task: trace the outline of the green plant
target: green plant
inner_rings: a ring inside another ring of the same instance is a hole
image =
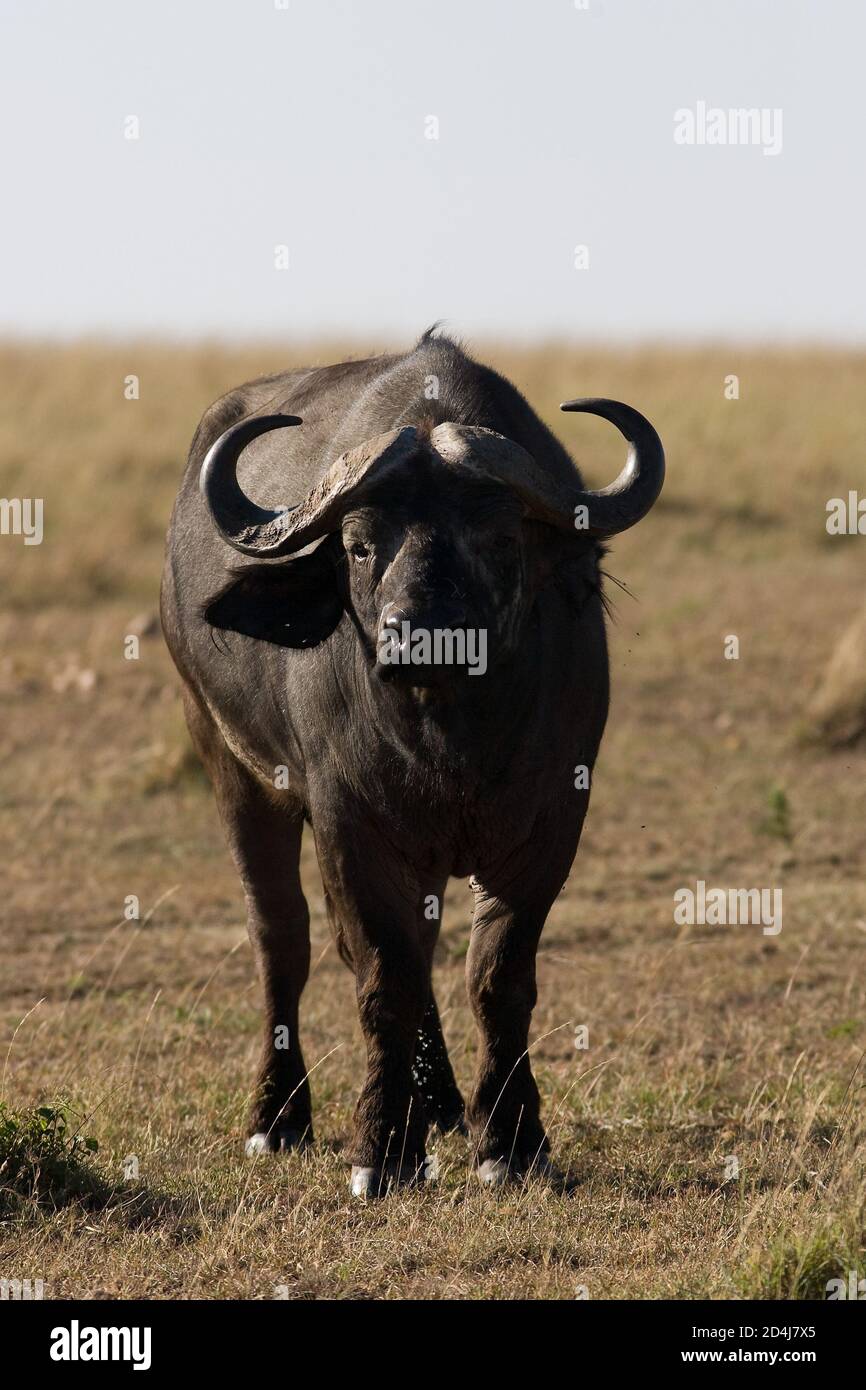
[[[761,825],[763,832],[790,842],[793,837],[790,804],[786,793],[780,785],[774,785],[769,788],[767,799],[767,814]]]
[[[65,1102],[18,1111],[11,1110],[4,1101],[0,1101],[0,1210],[16,1206],[22,1199],[58,1205],[81,1196],[93,1196],[103,1187],[102,1179],[91,1163],[89,1157],[98,1150],[98,1140],[81,1136],[71,1109]]]

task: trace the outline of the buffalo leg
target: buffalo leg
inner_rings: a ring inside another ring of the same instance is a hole
[[[299,1038],[299,1001],[310,970],[309,912],[300,884],[299,861],[303,824],[302,808],[289,801],[281,804],[235,760],[205,712],[190,698],[185,702],[190,733],[213,781],[218,808],[245,893],[249,933],[263,989],[265,1009],[264,1032],[249,1122],[248,1155],[303,1147],[312,1139],[310,1090]]]
[[[546,916],[566,877],[576,848],[574,839],[557,854],[552,836],[544,845],[534,842],[525,848],[523,875],[512,862],[506,874],[482,874],[475,877],[476,906],[467,960],[467,986],[471,1006],[481,1036],[475,1083],[467,1112],[476,1161],[483,1181],[498,1182],[513,1174],[550,1168],[546,1157],[549,1145],[540,1117],[540,1101],[528,1054],[529,1025],[536,1000],[536,951]]]
[[[464,1132],[464,1102],[456,1082],[442,1031],[441,1023],[432,985],[432,967],[433,955],[440,928],[445,882],[437,885],[438,892],[423,895],[420,912],[420,934],[431,972],[430,997],[418,1033],[413,1071],[414,1081],[423,1103],[428,1123],[444,1134],[457,1130]],[[436,901],[435,916],[430,916],[430,903]]]
[[[271,868],[269,872],[260,855],[269,838],[261,819],[258,824],[260,838],[255,848],[243,841],[236,852],[246,892],[249,932],[263,986],[265,1009],[264,1031],[250,1123],[247,1154],[303,1147],[313,1139],[310,1089],[299,1037],[299,1002],[309,974],[310,956],[309,914],[296,871],[304,819],[300,815],[287,824],[284,817],[270,827],[272,851],[281,850],[284,878]]]
[[[320,867],[341,954],[354,971],[360,1023],[367,1051],[367,1073],[355,1110],[353,1132],[346,1154],[352,1166],[352,1192],[359,1197],[383,1195],[391,1183],[413,1181],[423,1171],[427,1125],[422,1098],[412,1075],[418,1034],[430,997],[430,965],[418,929],[416,906],[417,884],[407,867],[389,861],[384,845],[354,839],[358,824],[347,823],[326,838],[314,814]],[[377,865],[375,877],[370,872],[370,863]]]
[[[464,1118],[464,1101],[456,1082],[443,1035],[436,1001],[431,991],[430,999],[419,1029],[413,1066],[413,1078],[422,1101],[429,1124],[445,1135],[455,1130],[465,1133]]]

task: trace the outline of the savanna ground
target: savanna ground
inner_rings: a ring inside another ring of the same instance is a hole
[[[532,1051],[556,1159],[578,1179],[571,1197],[531,1184],[504,1194],[478,1191],[462,1138],[438,1142],[442,1176],[437,1186],[368,1206],[350,1202],[341,1151],[364,1062],[351,981],[330,941],[310,838],[303,858],[312,916],[314,964],[302,1016],[319,1135],[312,1155],[249,1163],[241,1154],[259,1024],[258,996],[238,883],[224,847],[211,794],[186,741],[174,675],[155,620],[164,532],[188,442],[203,407],[231,384],[293,362],[334,360],[341,350],[86,345],[0,348],[0,493],[45,498],[45,543],[0,538],[0,829],[4,845],[0,1011],[5,1119],[0,1114],[0,1276],[44,1280],[46,1297],[269,1298],[283,1285],[291,1297],[529,1298],[726,1297],[824,1297],[828,1278],[866,1268],[863,1092],[866,1037],[865,749],[829,751],[810,740],[804,713],[838,635],[863,601],[864,539],[826,535],[825,502],[865,483],[866,356],[835,352],[478,350],[521,387],[601,486],[622,464],[622,442],[605,422],[559,416],[559,399],[600,393],[633,401],[655,421],[668,447],[669,484],[651,517],[614,543],[607,567],[635,597],[611,584],[613,704],[582,848],[542,940]],[[471,893],[450,884],[435,978],[455,1068],[465,1090],[476,1041],[462,985]],[[672,894],[699,879],[724,887],[782,887],[785,925],[776,937],[756,926],[676,927]],[[124,637],[140,634],[140,660],[124,660]],[[140,376],[140,400],[124,400],[124,377]],[[724,659],[726,635],[739,636],[739,660]],[[70,1142],[74,1130],[99,1142],[95,1153]],[[739,375],[740,400],[723,395],[728,374]],[[141,900],[139,921],[123,917],[130,894]],[[589,1027],[589,1049],[574,1046],[577,1026]],[[139,1176],[122,1176],[134,1154]]]

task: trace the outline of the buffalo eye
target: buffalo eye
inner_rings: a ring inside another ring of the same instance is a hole
[[[352,542],[349,547],[349,552],[352,557],[359,560],[369,557],[369,550],[367,546],[360,542]]]

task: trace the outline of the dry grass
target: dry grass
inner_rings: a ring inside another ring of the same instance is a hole
[[[842,746],[859,741],[866,733],[866,606],[864,606],[845,629],[834,650],[822,682],[810,706],[809,715],[816,736],[831,746]]]
[[[187,750],[169,658],[152,627],[164,529],[187,443],[203,406],[238,380],[304,358],[301,352],[96,345],[0,348],[2,493],[45,497],[46,539],[40,548],[0,538],[4,614],[0,618],[0,833],[6,846],[0,1025],[10,1044],[1,1093],[18,1110],[66,1098],[98,1145],[91,1183],[43,1183],[7,1200],[0,1226],[2,1276],[44,1279],[48,1296],[273,1297],[277,1285],[300,1297],[573,1298],[582,1286],[595,1297],[822,1296],[827,1278],[864,1266],[863,1053],[866,1034],[863,748],[834,753],[801,741],[802,720],[837,638],[862,604],[863,539],[826,536],[825,500],[858,485],[866,412],[866,358],[853,354],[487,349],[580,453],[592,480],[606,481],[622,457],[610,427],[556,416],[558,399],[595,392],[631,399],[657,422],[669,450],[670,483],[654,516],[615,544],[609,565],[638,601],[615,590],[613,709],[583,847],[543,939],[533,1053],[557,1155],[580,1179],[570,1199],[533,1187],[497,1196],[474,1190],[462,1140],[442,1144],[443,1176],[437,1188],[367,1208],[349,1203],[340,1147],[360,1079],[362,1053],[351,984],[330,943],[310,844],[304,852],[316,962],[303,1015],[320,1139],[311,1157],[248,1165],[241,1156],[244,1117],[260,1018],[239,888],[225,853],[211,796]],[[784,929],[774,938],[753,927],[674,927],[672,892],[699,878],[729,887],[783,886]],[[451,884],[436,979],[459,1080],[469,1082],[475,1042],[462,985],[470,893]],[[123,635],[143,629],[140,661],[123,660]],[[123,400],[123,377],[140,375],[141,400]],[[739,635],[740,661],[723,660],[723,637]],[[139,895],[141,921],[122,918],[126,895]],[[737,372],[742,399],[724,400],[723,380]],[[589,1025],[590,1050],[575,1050],[574,1025]],[[138,1156],[139,1178],[122,1178],[126,1156]],[[725,1158],[734,1155],[740,1177],[725,1182]]]

